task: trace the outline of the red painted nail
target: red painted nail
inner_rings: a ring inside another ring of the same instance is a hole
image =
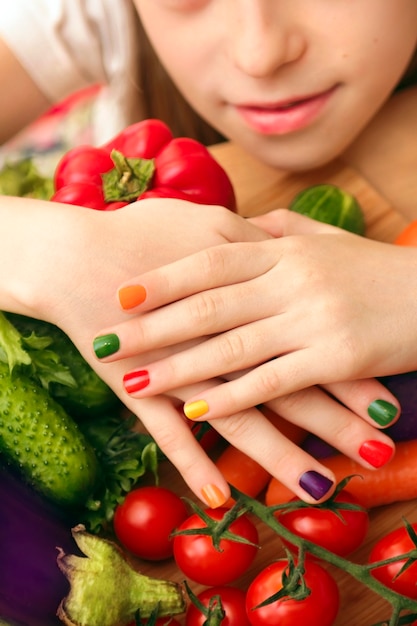
[[[123,382],[125,389],[129,394],[137,392],[143,389],[149,385],[150,381],[149,374],[147,370],[138,370],[126,374],[123,378]]]
[[[394,451],[392,446],[382,442],[374,440],[365,441],[360,447],[359,452],[362,459],[363,459],[371,465],[376,468],[382,467],[384,465],[391,459]]]

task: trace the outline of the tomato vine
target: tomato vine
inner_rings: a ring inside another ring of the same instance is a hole
[[[248,496],[231,486],[232,497],[236,501],[229,513],[229,521],[245,513],[250,513],[268,526],[283,539],[297,548],[300,562],[304,559],[306,552],[330,564],[343,571],[363,585],[386,600],[391,606],[392,613],[388,620],[372,625],[375,626],[402,626],[415,623],[417,619],[417,601],[402,595],[382,584],[371,574],[374,568],[402,560],[412,563],[417,560],[417,537],[408,522],[404,522],[415,547],[403,554],[379,561],[363,564],[354,562],[329,550],[295,534],[283,525],[277,517],[276,513],[289,505],[282,505],[268,506]]]

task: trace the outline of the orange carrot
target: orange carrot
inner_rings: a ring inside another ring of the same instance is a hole
[[[363,506],[371,508],[396,502],[409,500],[417,498],[417,440],[397,442],[395,454],[391,461],[381,468],[376,470],[366,469],[346,456],[339,454],[321,460],[322,464],[332,470],[338,482],[351,475],[359,475],[351,479],[347,487],[350,492],[357,497]],[[267,488],[265,500],[268,506],[287,502],[295,495],[277,479],[272,478]]]
[[[230,445],[222,453],[216,461],[216,465],[228,482],[247,495],[254,497],[258,496],[267,485],[271,475],[257,462],[236,448]],[[302,442],[306,434],[304,430],[288,421],[263,406],[262,411],[267,418],[288,438],[297,444]]]

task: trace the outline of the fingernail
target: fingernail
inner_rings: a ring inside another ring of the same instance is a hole
[[[368,414],[377,424],[381,426],[385,426],[389,425],[396,416],[398,412],[398,408],[389,402],[380,399],[374,401],[369,405],[368,410]]]
[[[316,471],[311,470],[304,473],[301,477],[299,481],[299,485],[312,497],[316,500],[320,500],[333,486],[333,481]]]
[[[139,391],[143,389],[149,385],[150,381],[149,374],[147,370],[138,370],[126,374],[123,378],[123,382],[125,389],[128,393],[134,393]]]
[[[374,467],[377,468],[381,467],[387,463],[392,458],[394,450],[392,446],[382,442],[374,440],[370,440],[363,442],[359,449],[359,456]]]
[[[210,508],[214,509],[220,507],[225,504],[226,500],[227,499],[223,493],[215,484],[209,484],[202,488],[201,493],[204,500],[206,501]]]
[[[119,350],[120,346],[120,342],[118,336],[115,334],[106,334],[108,335],[97,336],[93,341],[93,348],[96,355],[100,360],[115,353]]]
[[[118,294],[119,302],[122,309],[127,310],[135,307],[141,304],[145,301],[147,295],[146,290],[142,285],[131,285],[119,289]]]
[[[185,414],[187,418],[193,420],[198,418],[202,416],[208,412],[209,408],[208,403],[204,400],[196,400],[198,401],[191,402],[185,405],[183,409]]]

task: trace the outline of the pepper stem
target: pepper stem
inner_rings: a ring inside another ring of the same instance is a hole
[[[104,196],[106,203],[121,201],[131,202],[137,199],[141,195],[150,187],[155,171],[155,163],[153,159],[135,158],[129,158],[123,155],[120,151],[112,150],[111,155],[115,167],[102,175]]]

